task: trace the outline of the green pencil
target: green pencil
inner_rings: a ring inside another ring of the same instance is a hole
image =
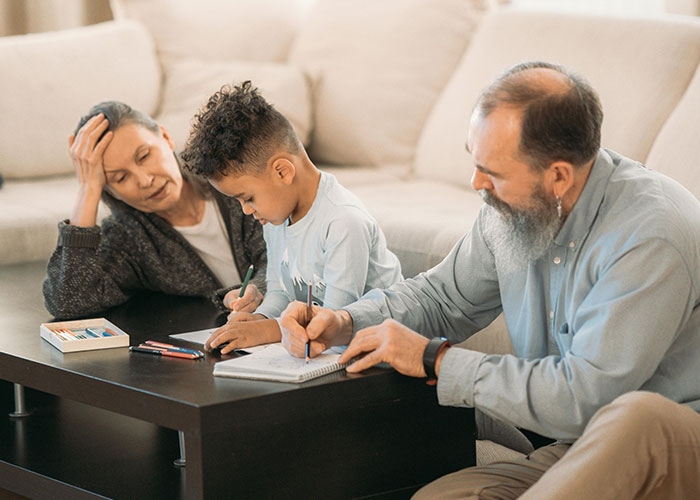
[[[243,296],[245,292],[247,286],[252,274],[254,268],[255,267],[251,264],[248,269],[239,294],[239,298]]]

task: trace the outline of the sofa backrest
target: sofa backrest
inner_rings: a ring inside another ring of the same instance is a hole
[[[247,61],[282,62],[286,60],[291,45],[306,14],[305,5],[309,0],[109,0],[115,20],[135,20],[144,24],[154,39],[160,60],[167,72],[168,66],[173,62],[189,59],[204,61]]]
[[[289,119],[303,143],[308,144],[312,123],[310,90],[306,76],[300,68],[285,64],[291,46],[306,15],[309,0],[109,0],[115,19],[138,21],[146,27],[153,37],[163,73],[163,82],[160,105],[156,120],[167,128],[178,150],[183,148],[189,135],[192,119],[209,98],[225,84],[238,84],[249,79],[265,98]]]
[[[409,166],[413,161],[417,140],[429,112],[460,59],[474,30],[489,5],[489,0],[319,0],[312,5],[305,23],[290,51],[289,62],[300,66],[308,72],[313,82],[314,124],[309,152],[312,160],[321,164],[374,166],[388,164]]]
[[[418,177],[435,178],[468,186],[473,164],[465,149],[466,138],[471,111],[480,91],[505,69],[519,62],[530,60],[544,60],[561,64],[586,78],[600,94],[605,116],[602,133],[602,145],[637,160],[645,161],[658,132],[683,95],[700,61],[700,22],[672,16],[660,18],[629,18],[529,11],[501,10],[485,17],[457,69],[431,112],[418,144],[414,171]]]
[[[678,181],[700,199],[700,123],[700,67],[681,100],[668,119],[659,133],[652,147],[646,162],[648,167],[668,175]]]
[[[160,90],[160,69],[151,37],[141,25],[133,22],[108,22],[97,25],[58,32],[13,36],[0,38],[0,133],[0,172],[7,178],[22,178],[73,172],[73,166],[68,154],[68,136],[73,133],[81,114],[87,113],[91,106],[101,101],[111,99],[122,100],[147,113],[156,111]]]

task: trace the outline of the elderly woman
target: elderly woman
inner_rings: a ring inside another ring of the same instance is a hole
[[[74,135],[69,136],[70,152],[80,187],[71,219],[60,222],[58,244],[49,261],[43,288],[46,307],[55,317],[64,318],[89,315],[123,303],[138,290],[156,290],[171,294],[209,297],[221,306],[238,311],[253,311],[261,301],[265,280],[266,254],[261,225],[250,216],[244,215],[238,202],[219,193],[208,185],[183,173],[171,136],[149,116],[119,102],[111,101],[96,105],[80,121]],[[237,298],[241,281],[251,263],[254,267],[253,277],[242,298]],[[98,205],[101,198],[109,207],[112,214],[102,221],[101,227],[96,224]]]

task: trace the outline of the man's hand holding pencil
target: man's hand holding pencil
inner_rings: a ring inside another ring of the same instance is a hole
[[[307,303],[296,301],[289,304],[281,316],[280,325],[282,336],[282,345],[295,357],[304,358],[306,354],[306,346],[308,341],[309,349],[309,357],[314,358],[330,347],[337,345],[345,345],[350,341],[352,334],[352,319],[346,311],[335,311],[315,305],[311,306],[310,321]]]

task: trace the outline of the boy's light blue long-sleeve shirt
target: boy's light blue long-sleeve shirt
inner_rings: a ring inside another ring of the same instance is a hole
[[[355,301],[370,289],[387,287],[402,280],[401,267],[398,258],[387,248],[386,239],[379,225],[357,197],[341,185],[332,174],[321,172],[320,180],[312,206],[304,217],[290,226],[289,221],[277,226],[266,224],[263,231],[267,249],[267,291],[263,301],[255,312],[270,318],[278,318],[291,301],[307,301],[307,283],[311,282],[313,301],[328,308],[337,309]]]
[[[352,314],[355,331],[391,317],[427,337],[444,336],[456,344],[490,323],[503,310],[516,355],[488,355],[464,349],[450,348],[442,360],[438,385],[439,402],[444,405],[477,407],[488,415],[557,439],[576,439],[596,410],[623,393],[635,390],[653,391],[700,411],[700,202],[677,183],[609,150],[600,150],[581,195],[549,250],[525,269],[507,274],[505,265],[494,258],[484,227],[494,210],[484,205],[470,233],[464,236],[439,266],[385,290],[372,290],[358,302],[345,308]]]

